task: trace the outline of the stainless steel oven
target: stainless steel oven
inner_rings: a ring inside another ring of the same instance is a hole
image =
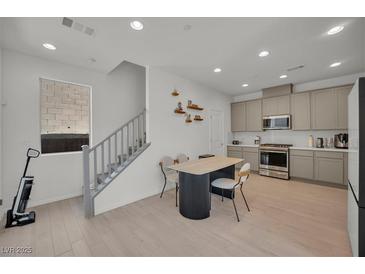
[[[279,115],[277,116],[264,116],[263,119],[263,129],[266,130],[280,130],[291,129],[291,116],[289,115]]]
[[[289,179],[289,145],[273,144],[262,144],[259,151],[260,157],[259,174],[262,175],[284,179]]]

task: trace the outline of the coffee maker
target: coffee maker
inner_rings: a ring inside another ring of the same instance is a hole
[[[340,134],[336,134],[334,137],[334,145],[336,148],[340,148],[347,149],[348,147],[348,134],[346,133],[342,133]]]

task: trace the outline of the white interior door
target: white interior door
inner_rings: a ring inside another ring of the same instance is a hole
[[[210,140],[210,153],[216,155],[224,155],[224,116],[222,111],[211,110],[209,115],[210,121],[209,125],[210,127],[210,132],[209,136]]]

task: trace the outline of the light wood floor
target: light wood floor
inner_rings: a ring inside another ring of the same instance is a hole
[[[211,218],[196,221],[183,218],[175,207],[174,191],[166,192],[162,200],[157,196],[148,198],[89,219],[83,217],[81,198],[75,198],[37,207],[37,219],[35,224],[8,229],[0,233],[0,256],[4,256],[3,247],[32,247],[32,256],[351,256],[346,227],[346,190],[292,181],[287,181],[252,175],[244,190],[252,212],[246,210],[241,195],[236,196],[241,223],[236,221],[231,200],[225,199],[223,204],[218,196],[213,195]]]

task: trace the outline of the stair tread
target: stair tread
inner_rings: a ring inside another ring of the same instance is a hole
[[[124,161],[120,164],[121,163],[112,163],[111,166],[112,171],[110,175],[109,176],[109,172],[101,173],[97,174],[97,180],[98,184],[97,189],[96,189],[92,187],[90,189],[94,192],[94,196],[95,195],[99,192],[105,187],[116,177],[132,162],[149,146],[149,143],[146,143],[131,155]],[[118,157],[120,156],[119,154]]]

